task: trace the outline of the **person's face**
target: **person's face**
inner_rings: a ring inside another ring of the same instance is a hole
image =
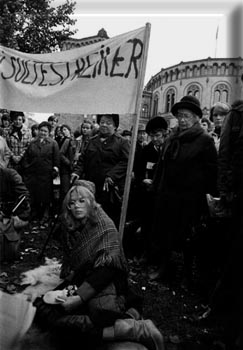
[[[2,124],[4,128],[5,126],[5,128],[10,126],[10,124],[9,120],[5,119],[6,120],[2,120]]]
[[[213,122],[215,127],[221,127],[223,123],[225,117],[225,113],[223,113],[220,111],[219,111],[215,108],[213,111]]]
[[[32,136],[35,137],[38,135],[38,128],[34,128],[33,130],[32,128]]]
[[[91,134],[92,130],[91,128],[91,124],[87,123],[83,123],[82,125],[81,132],[82,130],[82,135],[87,136]]]
[[[72,192],[70,196],[69,205],[68,205],[71,212],[75,219],[81,220],[87,217],[88,213],[88,206],[87,199],[86,199],[81,196],[76,192]]]
[[[115,133],[116,128],[112,117],[108,116],[102,116],[100,120],[100,126],[99,130],[101,135],[108,136],[109,136]]]
[[[208,126],[207,122],[201,122],[201,125],[204,130],[208,132]]]
[[[15,126],[19,128],[23,126],[23,117],[21,116],[17,116],[14,120],[13,122]]]
[[[193,114],[193,112],[187,109],[178,109],[178,111],[176,117],[178,121],[178,123],[179,129],[183,131],[188,129],[192,127],[199,119],[199,117]]]
[[[164,143],[165,137],[165,132],[161,130],[159,131],[151,132],[149,135],[151,139],[151,142],[155,145],[153,146],[159,147]]]
[[[71,135],[70,130],[68,128],[64,127],[61,129],[61,130],[65,138],[66,137],[70,137]]]
[[[38,136],[42,139],[44,139],[48,137],[49,135],[49,130],[47,126],[42,126],[39,130]]]
[[[145,131],[138,131],[137,138],[138,142],[143,143],[145,140],[146,142],[147,135]]]
[[[52,128],[55,128],[58,122],[58,120],[56,119],[52,119],[54,120],[50,120],[49,123],[50,123]]]

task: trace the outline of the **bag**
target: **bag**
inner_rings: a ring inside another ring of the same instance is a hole
[[[13,225],[13,220],[9,219],[8,220],[7,222],[0,222],[0,261],[10,261],[14,260],[18,257],[18,253],[20,242],[20,233],[18,233],[15,229]]]

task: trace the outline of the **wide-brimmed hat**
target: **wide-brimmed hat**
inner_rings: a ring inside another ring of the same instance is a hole
[[[174,104],[171,110],[171,112],[175,117],[179,109],[187,109],[193,112],[198,116],[201,118],[202,116],[202,112],[200,104],[200,101],[194,96],[189,95],[185,96],[178,102]]]
[[[115,127],[118,128],[119,126],[119,114],[98,114],[97,117],[97,123],[100,124],[101,117],[104,116],[111,117],[113,119]]]
[[[148,134],[152,132],[154,132],[158,130],[167,130],[168,126],[167,121],[162,117],[158,116],[149,120],[146,126],[146,131]]]

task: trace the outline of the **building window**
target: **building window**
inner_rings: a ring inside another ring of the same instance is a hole
[[[213,75],[217,75],[218,71],[218,65],[217,64],[213,64],[212,73]]]
[[[205,65],[201,65],[200,68],[200,75],[205,75],[206,71],[205,69]]]
[[[159,99],[157,94],[154,98],[153,105],[153,116],[156,116],[158,112],[158,99]]]
[[[200,98],[200,90],[198,86],[194,84],[192,86],[191,84],[187,90],[187,95],[189,95],[197,97],[199,100]]]
[[[169,89],[166,95],[166,104],[165,109],[166,113],[170,112],[173,105],[174,105],[175,101],[175,90],[173,89]]]
[[[143,104],[142,109],[141,117],[144,118],[148,118],[148,105],[147,104]]]
[[[225,84],[219,84],[215,87],[213,95],[214,99],[213,103],[220,102],[228,103],[229,101],[229,89],[227,85]]]

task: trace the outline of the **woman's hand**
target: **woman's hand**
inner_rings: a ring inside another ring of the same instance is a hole
[[[84,303],[79,295],[74,295],[76,296],[69,296],[62,305],[62,306],[67,313],[71,312],[79,307]]]

